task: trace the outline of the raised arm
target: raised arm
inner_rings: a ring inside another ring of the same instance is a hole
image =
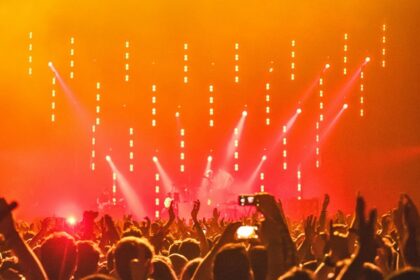
[[[6,241],[7,246],[12,249],[15,254],[19,259],[19,263],[22,267],[24,276],[28,279],[47,279],[46,274],[42,266],[37,258],[33,252],[27,244],[23,240],[20,236],[15,227],[14,220],[11,214],[10,208],[4,198],[0,198],[0,232],[4,237]]]

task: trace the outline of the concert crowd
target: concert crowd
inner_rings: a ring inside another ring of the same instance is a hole
[[[355,200],[355,212],[347,215],[340,211],[333,213],[328,212],[330,197],[325,194],[320,213],[306,217],[301,221],[292,221],[283,210],[281,201],[266,193],[257,193],[254,198],[256,212],[236,220],[223,218],[222,213],[215,207],[211,217],[204,218],[200,214],[200,201],[193,202],[190,217],[177,217],[173,206],[169,206],[169,218],[151,220],[146,217],[140,221],[127,214],[120,219],[92,211],[84,212],[82,221],[73,225],[66,223],[64,219],[49,217],[33,222],[20,221],[13,218],[14,205],[0,198],[0,279],[47,279],[56,280],[79,279],[110,279],[133,280],[137,279],[176,280],[217,280],[240,279],[244,280],[301,279],[379,280],[384,279],[420,279],[420,219],[417,207],[410,197],[405,194],[395,201],[395,208],[379,215],[375,209],[368,211],[364,198],[359,194]]]

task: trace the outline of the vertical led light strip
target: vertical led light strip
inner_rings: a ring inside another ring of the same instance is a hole
[[[271,122],[270,117],[270,109],[271,111],[270,104],[270,98],[271,100],[270,91],[270,83],[267,82],[265,86],[266,95],[265,96],[265,104],[266,102],[265,112],[266,116],[265,123],[266,126],[269,126]]]
[[[33,33],[31,30],[28,35],[29,40],[28,47],[28,75],[31,76],[32,76],[33,68],[32,69],[33,58],[33,54],[32,56],[33,50],[33,43],[32,41],[33,37]]]
[[[130,63],[129,65],[130,57],[130,43],[127,39],[125,42],[124,63],[124,68],[125,72],[124,79],[125,82],[129,82],[130,76],[129,69],[130,71]]]
[[[75,41],[74,37],[70,37],[70,79],[74,79],[74,74],[75,60],[74,62],[75,48],[74,50]]]
[[[295,72],[296,64],[295,66],[296,50],[296,42],[297,41],[293,40],[291,42],[291,75],[290,77],[293,82],[295,79]]]
[[[316,123],[316,129],[315,144],[316,162],[316,168],[319,168],[320,166],[320,123],[318,120]]]
[[[234,67],[235,76],[234,77],[234,81],[235,83],[239,83],[239,43],[235,43],[235,51],[234,58],[235,62]]]
[[[264,172],[260,172],[260,192],[264,192],[265,190],[264,182],[265,178],[265,176]]]
[[[158,172],[156,172],[155,175],[155,218],[159,218],[160,214],[160,197],[160,176]]]
[[[180,172],[183,173],[185,172],[185,130],[184,128],[180,128],[180,163]]]
[[[114,172],[112,174],[113,178],[112,176],[113,181],[112,188],[112,204],[115,206],[117,203],[116,195],[117,187],[117,174],[118,173]]]
[[[383,24],[382,26],[382,30],[381,47],[381,67],[384,68],[386,67],[386,45],[387,41],[386,34],[387,28],[386,24]]]
[[[183,74],[184,72],[183,80],[184,84],[187,84],[189,80],[188,75],[189,68],[188,63],[189,59],[188,52],[188,43],[184,43],[183,51],[184,49],[183,58],[184,63],[183,66]]]
[[[56,85],[56,78],[54,75],[52,78],[51,101],[51,121],[53,124],[56,120]]]
[[[96,166],[95,168],[96,151],[95,147],[96,145],[96,136],[95,138],[96,130],[96,125],[94,124],[92,125],[91,134],[92,132],[91,141],[91,147],[92,145],[91,152],[91,166],[90,166],[92,171],[95,171]]]
[[[239,129],[236,127],[235,126],[234,133],[234,171],[237,172],[239,171],[239,154],[238,150],[239,146]]]
[[[364,108],[365,99],[364,92],[364,71],[362,66],[362,69],[360,73],[360,107],[360,117],[364,117],[365,113]]]
[[[209,85],[209,127],[214,127],[214,90],[213,85]]]
[[[300,200],[302,199],[302,177],[301,170],[300,166],[298,166],[297,175],[297,191],[298,195],[297,199]]]
[[[157,126],[157,122],[156,118],[157,112],[156,106],[157,106],[156,86],[154,83],[152,86],[152,94],[153,92],[152,99],[152,109],[151,113],[152,115],[152,127],[156,127]]]
[[[95,122],[96,126],[99,126],[101,122],[100,118],[101,106],[100,108],[101,94],[100,92],[101,86],[100,82],[97,82],[96,85],[96,104],[95,111],[96,115]]]
[[[346,76],[347,74],[348,56],[348,33],[345,33],[344,36],[344,43],[343,50],[344,54],[343,59],[343,75]]]
[[[96,103],[95,110],[95,122],[92,126],[92,132],[91,130],[92,135],[91,142],[92,147],[91,152],[91,170],[94,171],[95,169],[96,149],[96,131],[101,122],[100,119],[100,113],[101,111],[100,106],[101,96],[100,92],[101,86],[100,82],[96,82],[96,92],[95,99]]]
[[[130,172],[134,172],[134,128],[130,127],[129,130],[129,170]]]
[[[282,132],[283,136],[282,141],[283,148],[282,152],[283,166],[283,170],[287,170],[288,165],[287,162],[287,136],[286,138],[287,130],[287,126],[285,125],[283,125]]]

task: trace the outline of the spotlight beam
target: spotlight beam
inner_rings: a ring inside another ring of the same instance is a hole
[[[88,121],[89,119],[87,111],[83,109],[81,105],[78,101],[75,95],[71,89],[64,80],[52,62],[48,62],[48,66],[54,74],[62,89],[67,99],[77,114],[82,120],[85,126],[88,127],[88,126],[91,122]]]
[[[145,213],[145,212],[141,205],[142,205],[137,195],[132,186],[123,174],[116,166],[110,156],[107,156],[106,159],[113,173],[117,174],[117,181],[121,191],[124,196],[124,197],[127,202],[128,206],[132,211],[135,216],[139,219],[143,217]]]
[[[227,146],[225,159],[224,160],[222,166],[226,169],[232,159],[233,156],[236,148],[235,145],[235,141],[240,141],[243,130],[244,129],[245,121],[247,117],[247,112],[243,111],[239,120],[229,141]]]
[[[245,184],[245,191],[252,191],[252,188],[256,180],[261,169],[267,158],[265,155],[263,156],[262,156],[260,161],[248,179]]]
[[[162,180],[163,188],[164,186],[165,193],[167,193],[173,190],[174,185],[170,177],[161,164],[157,158],[158,157],[154,157],[153,160],[153,161],[155,164],[158,172]]]

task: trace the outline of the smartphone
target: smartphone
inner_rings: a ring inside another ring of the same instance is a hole
[[[239,205],[242,206],[249,206],[256,205],[256,199],[254,195],[239,195],[238,200]]]
[[[256,239],[258,238],[257,231],[257,227],[255,226],[240,226],[237,230],[235,236],[236,239],[239,240],[243,240]]]

